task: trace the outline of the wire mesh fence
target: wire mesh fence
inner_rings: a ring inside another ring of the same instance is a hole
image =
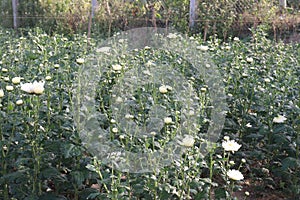
[[[124,30],[137,27],[146,26],[154,26],[161,27],[172,26],[181,31],[202,33],[205,40],[210,35],[217,34],[225,38],[231,35],[245,35],[249,34],[249,29],[260,24],[264,24],[269,27],[270,32],[276,37],[283,37],[297,33],[299,33],[300,25],[300,9],[298,0],[292,0],[288,1],[288,8],[282,11],[277,0],[246,0],[242,1],[236,0],[212,0],[214,1],[205,0],[197,1],[197,5],[195,25],[192,29],[189,25],[189,1],[174,1],[166,0],[144,1],[121,1],[95,0],[51,1],[41,0],[37,1],[31,0],[19,0],[17,7],[17,27],[21,28],[34,27],[38,26],[48,31],[59,31],[76,33],[88,31],[89,19],[91,16],[91,10],[94,10],[92,21],[92,32],[109,35],[116,30]],[[12,0],[1,0],[1,27],[13,27],[13,23]]]

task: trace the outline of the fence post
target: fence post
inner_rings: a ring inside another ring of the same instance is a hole
[[[92,18],[94,17],[94,13],[97,5],[97,0],[92,0],[91,3],[91,9],[89,17],[88,26],[88,36],[87,34],[88,40],[88,47],[89,45],[91,32],[92,24]]]
[[[287,1],[285,0],[279,0],[279,5],[281,9],[286,9],[287,5]]]
[[[189,24],[190,28],[193,28],[195,26],[196,14],[196,0],[190,0],[190,4],[189,19]]]
[[[18,24],[17,23],[17,10],[18,0],[12,0],[12,4],[13,16],[13,28],[16,29],[17,29]]]

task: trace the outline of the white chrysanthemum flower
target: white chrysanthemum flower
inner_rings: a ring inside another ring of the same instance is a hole
[[[17,106],[18,105],[22,105],[23,103],[23,101],[24,100],[20,99],[16,101]]]
[[[234,37],[233,39],[234,41],[238,41],[241,40],[237,37]]]
[[[39,82],[35,81],[32,83],[28,83],[22,84],[21,82],[21,90],[31,94],[33,93],[38,94],[42,94],[44,91],[44,82]]]
[[[119,39],[118,42],[120,43],[124,43],[125,41],[125,39]]]
[[[120,97],[117,97],[115,101],[117,102],[115,103],[122,103],[123,101],[124,100]]]
[[[154,131],[153,131],[149,133],[151,134],[149,135],[154,136],[158,134]]]
[[[195,142],[195,140],[192,136],[188,135],[186,137],[185,135],[185,139],[184,137],[181,142],[179,144],[185,147],[193,147]]]
[[[168,91],[168,87],[164,85],[163,85],[159,87],[159,92],[163,94],[167,93]]]
[[[155,65],[154,61],[149,60],[149,62],[148,60],[146,64],[145,62],[145,65],[146,67],[155,66]]]
[[[168,117],[164,118],[164,123],[167,124],[171,124],[172,122],[172,118],[171,117]]]
[[[115,133],[119,132],[118,131],[118,128],[114,127],[113,129],[112,127],[112,132]]]
[[[126,114],[125,117],[127,119],[133,119],[134,117],[134,116],[130,114]]]
[[[49,81],[50,79],[51,81],[52,77],[48,75],[48,76],[45,77],[45,80]]]
[[[243,180],[244,178],[243,174],[238,170],[232,169],[234,170],[230,170],[227,172],[227,176],[231,179],[236,181]]]
[[[177,37],[177,35],[173,33],[169,33],[167,36],[167,38],[172,39],[178,38]]]
[[[15,77],[13,78],[12,79],[12,83],[15,84],[19,84],[21,80],[21,77]]]
[[[4,97],[4,93],[3,89],[0,89],[0,98]]]
[[[9,85],[7,86],[6,87],[7,92],[8,91],[12,91],[14,88],[14,87]]]
[[[9,77],[4,77],[4,79],[3,77],[4,81],[8,82],[9,81],[10,81]]]
[[[287,119],[287,118],[281,115],[276,116],[278,117],[274,117],[273,122],[276,123],[284,123]]]
[[[28,83],[22,84],[21,82],[21,90],[26,92],[29,93],[33,93],[33,84],[32,83]]]
[[[96,50],[98,52],[105,53],[109,53],[109,52],[111,48],[109,47],[102,47]]]
[[[267,83],[270,83],[272,81],[268,78],[266,78],[263,80]]]
[[[61,66],[58,64],[54,64],[54,68],[59,68]]]
[[[242,77],[247,77],[250,76],[246,73],[242,73]]]
[[[33,86],[33,92],[36,94],[42,94],[44,91],[44,82],[40,82],[34,81]]]
[[[8,69],[4,68],[2,68],[2,72],[8,72]]]
[[[246,163],[246,159],[242,158],[244,159],[241,159],[242,164],[243,163]]]
[[[247,62],[251,63],[255,60],[251,57],[247,57],[246,60]]]
[[[246,127],[251,128],[252,126],[249,122],[248,124],[247,122]]]
[[[84,59],[83,58],[80,58],[76,59],[76,62],[79,64],[83,64],[84,63]]]
[[[225,151],[230,151],[234,153],[234,152],[239,150],[239,149],[242,145],[239,144],[233,140],[227,140],[222,142],[222,147],[223,147]]]
[[[195,47],[199,50],[204,51],[206,51],[210,48],[207,46],[202,45]]]
[[[119,71],[122,70],[122,66],[118,64],[114,64],[116,65],[112,65],[112,69],[115,71]]]
[[[230,139],[230,137],[228,136],[224,136],[224,140],[227,141],[231,140]]]

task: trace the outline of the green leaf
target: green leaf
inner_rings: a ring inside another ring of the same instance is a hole
[[[215,189],[215,199],[226,199],[227,195],[228,197],[228,192],[223,188],[219,188]]]
[[[296,168],[300,166],[300,160],[295,158],[289,157],[287,158],[285,158],[282,162],[282,170],[286,171],[288,169]]]

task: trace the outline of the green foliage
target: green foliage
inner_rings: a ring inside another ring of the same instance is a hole
[[[0,30],[0,42],[5,45],[0,46],[0,89],[4,89],[4,95],[0,100],[0,199],[161,199],[229,199],[234,197],[235,191],[240,189],[240,184],[229,179],[225,172],[232,168],[239,169],[250,183],[262,180],[265,185],[285,192],[295,199],[299,198],[300,173],[300,139],[299,64],[300,46],[275,43],[268,39],[264,27],[252,30],[253,37],[246,41],[232,39],[227,43],[213,37],[205,44],[200,36],[194,36],[193,40],[200,45],[205,45],[223,75],[229,109],[223,133],[242,144],[241,149],[233,154],[222,149],[220,143],[212,148],[207,156],[203,157],[199,150],[203,141],[199,138],[195,138],[195,145],[187,150],[180,160],[153,173],[133,174],[120,172],[96,159],[82,145],[72,117],[73,83],[78,74],[79,63],[75,59],[84,58],[97,47],[96,40],[91,39],[88,52],[88,41],[85,35],[75,35],[68,37],[58,34],[49,36],[40,29],[26,30],[21,37],[10,31]],[[167,63],[179,68],[189,64],[173,53],[144,49],[129,57],[120,57],[116,62],[133,68],[147,62],[143,59]],[[20,85],[11,83],[12,77],[22,76],[22,82],[31,82],[35,80],[45,80],[46,76],[52,77],[46,81],[44,94],[38,95],[28,94],[20,90]],[[105,104],[109,102],[109,91],[118,75],[111,73],[111,85],[107,81],[99,92],[98,100],[103,103],[102,111],[108,112],[106,116],[110,116],[109,110]],[[133,150],[137,150],[148,143],[144,141],[127,139]],[[136,99],[143,101],[148,96],[145,91],[137,90]],[[172,109],[174,103],[163,97],[157,101]],[[194,87],[201,88],[205,83],[200,79]],[[106,117],[102,125],[107,127],[112,125]],[[122,140],[117,133],[113,139],[121,144]],[[144,110],[136,107],[136,115],[143,114]],[[275,120],[279,116],[285,116],[286,120],[279,122]],[[5,87],[12,84],[15,90],[7,91]],[[205,131],[206,125],[202,120],[200,126]],[[205,111],[203,117],[209,119],[209,112]],[[20,99],[24,100],[21,106],[15,102]],[[158,149],[161,144],[157,141],[155,144]],[[242,157],[246,159],[246,164],[241,162]],[[207,99],[204,105],[210,105]],[[162,140],[168,140],[165,135]]]

